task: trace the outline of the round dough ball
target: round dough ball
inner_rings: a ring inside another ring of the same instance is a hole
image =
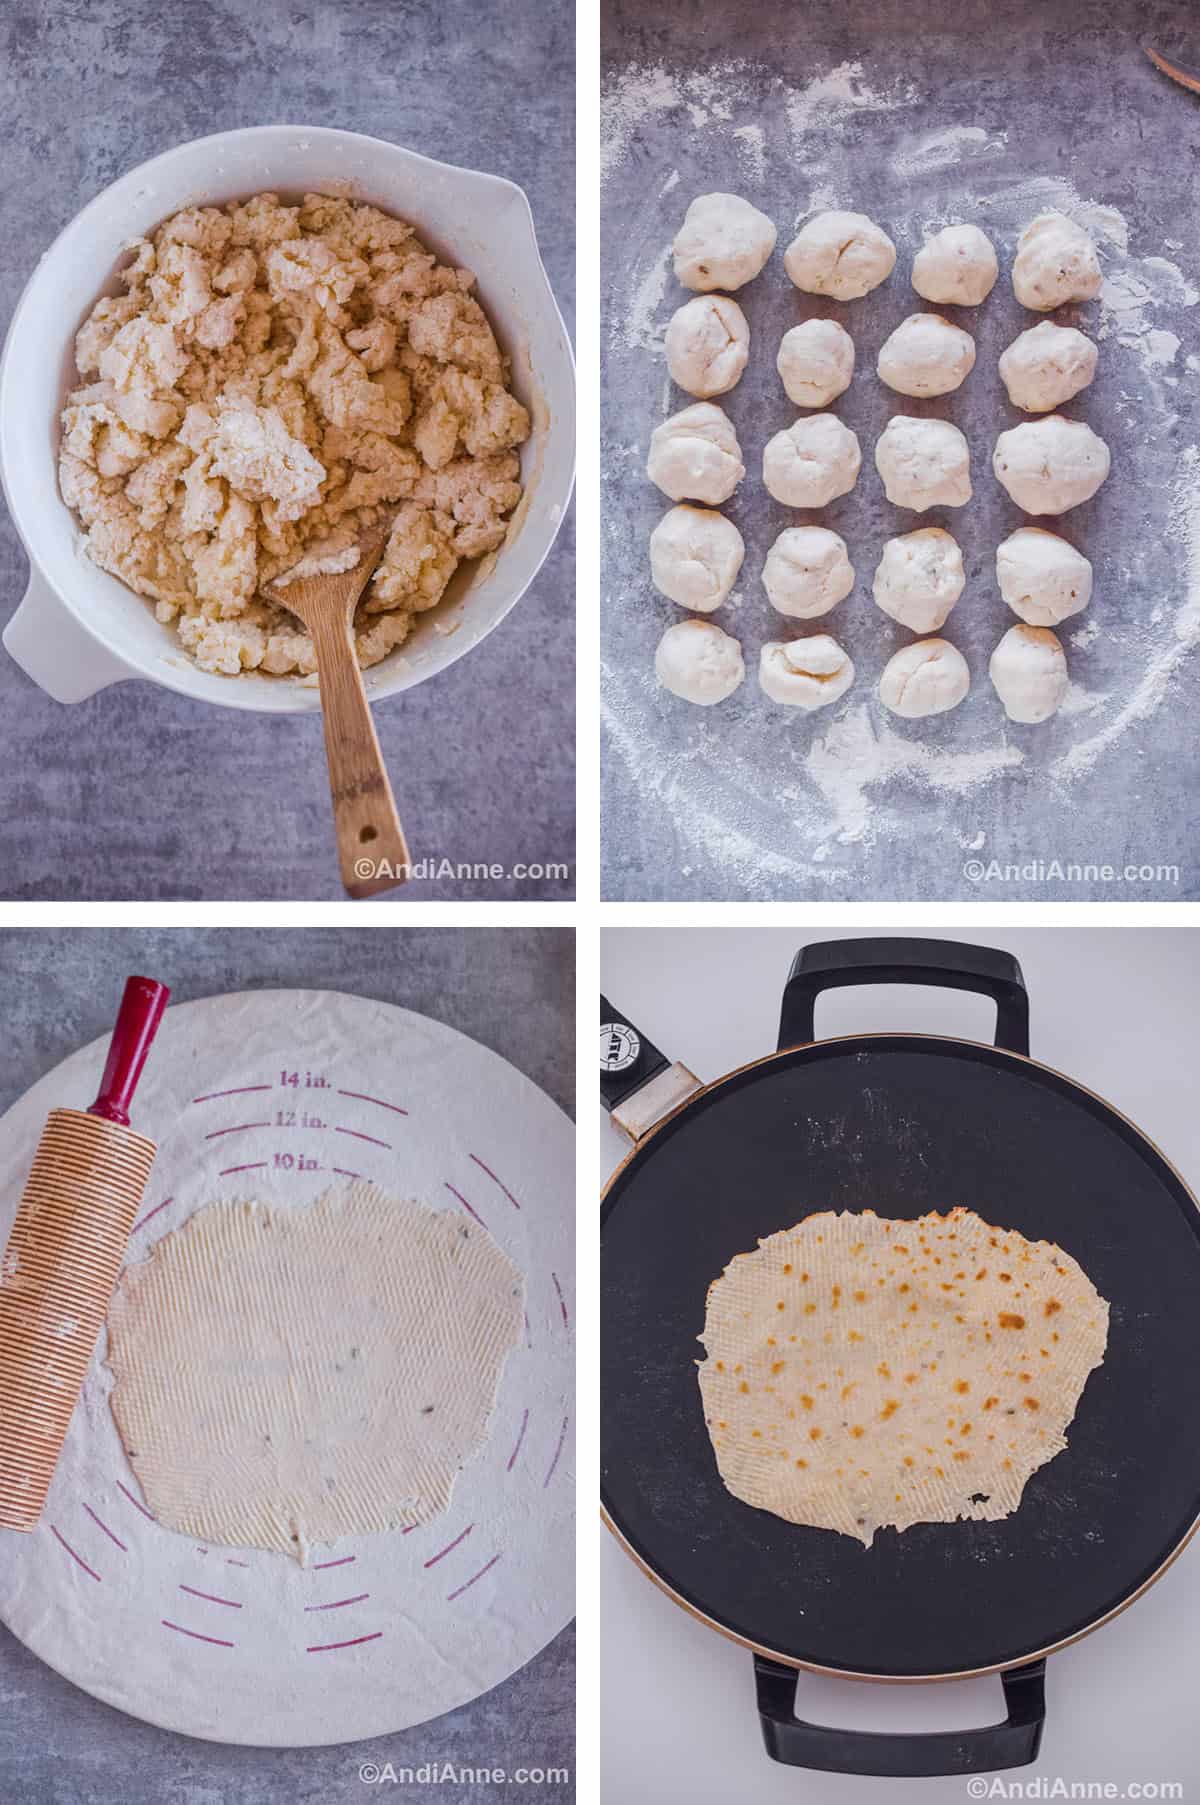
[[[921,313],[909,316],[893,331],[880,350],[877,365],[878,376],[887,386],[906,396],[929,397],[951,392],[959,387],[974,366],[976,353],[972,336],[939,314]]]
[[[1093,578],[1091,562],[1060,536],[1037,527],[1022,527],[1013,532],[996,550],[997,579],[1003,600],[1022,620],[1034,626],[1051,627],[1085,609],[1091,598]]]
[[[739,687],[745,675],[740,643],[711,622],[689,619],[669,627],[663,635],[656,650],[655,669],[659,683],[681,699],[703,706],[711,706],[725,699]]]
[[[811,711],[833,704],[850,688],[854,677],[854,664],[835,639],[825,633],[787,642],[767,642],[761,648],[759,677],[762,690],[773,701]]]
[[[1012,405],[1029,412],[1044,413],[1057,407],[1087,387],[1094,378],[1098,360],[1097,346],[1077,329],[1043,321],[1021,333],[1000,357],[998,367]]]
[[[867,217],[859,213],[834,210],[818,214],[804,224],[785,252],[785,269],[795,286],[805,292],[826,295],[841,302],[863,297],[887,278],[896,264],[896,247],[886,233]]]
[[[650,537],[650,558],[652,579],[658,591],[681,606],[697,612],[712,612],[726,600],[739,573],[744,557],[744,543],[738,528],[718,512],[682,504],[670,510],[659,522]]]
[[[853,489],[861,466],[861,454],[857,435],[833,414],[823,413],[802,418],[770,438],[763,453],[763,481],[769,493],[778,501],[795,508],[819,508]]]
[[[972,306],[983,303],[998,277],[998,260],[991,242],[978,226],[959,224],[945,227],[928,239],[913,261],[912,287],[925,299],[935,303]]]
[[[759,274],[773,251],[778,234],[771,220],[744,198],[723,192],[700,195],[692,201],[674,241],[674,272],[681,285],[697,291],[736,290]]]
[[[875,575],[873,591],[876,604],[885,613],[914,632],[927,634],[941,629],[962,592],[966,581],[960,548],[950,533],[942,528],[929,527],[887,540]]]
[[[881,675],[878,691],[881,702],[895,714],[912,719],[935,715],[957,707],[967,695],[970,682],[969,669],[963,655],[947,640],[936,637],[921,640],[905,646],[892,657]]]
[[[1020,508],[1032,515],[1058,515],[1092,498],[1108,476],[1111,462],[1107,445],[1087,424],[1055,414],[1034,422],[1026,422],[999,435],[992,462],[997,479]]]
[[[989,666],[989,676],[1010,720],[1023,723],[1037,723],[1049,718],[1057,711],[1066,695],[1069,683],[1065,656],[1059,639],[1050,629],[1022,624],[1009,629],[993,652]]]
[[[1049,311],[1067,302],[1090,300],[1100,293],[1102,277],[1096,249],[1088,233],[1058,211],[1048,211],[1038,215],[1021,234],[1013,267],[1013,289],[1019,303],[1034,311]]]
[[[739,380],[747,364],[749,352],[749,328],[739,304],[726,296],[702,295],[688,301],[674,313],[666,329],[665,346],[668,371],[675,384],[701,399],[728,392]]]
[[[647,465],[648,478],[674,501],[693,500],[715,505],[729,498],[745,473],[736,431],[723,410],[711,402],[698,402],[664,421],[652,434]]]
[[[826,614],[853,589],[855,575],[844,541],[836,532],[817,526],[784,528],[772,546],[763,565],[762,581],[773,608],[792,618],[809,619]]]
[[[968,442],[959,429],[948,422],[899,415],[892,418],[876,445],[875,460],[889,502],[921,513],[935,506],[962,506],[972,498]]]
[[[777,368],[789,399],[797,406],[823,408],[849,387],[855,366],[854,342],[841,325],[831,319],[813,318],[789,329],[782,339],[777,358]]]

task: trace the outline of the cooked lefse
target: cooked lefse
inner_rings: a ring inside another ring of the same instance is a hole
[[[1076,1261],[1057,1246],[989,1225],[971,1210],[957,1208],[906,1222],[881,1218],[871,1211],[814,1214],[734,1258],[709,1288],[698,1380],[721,1479],[736,1497],[794,1523],[836,1530],[870,1545],[877,1529],[967,1518],[997,1520],[1017,1509],[1029,1476],[1063,1450],[1088,1376],[1103,1361],[1109,1308]]]

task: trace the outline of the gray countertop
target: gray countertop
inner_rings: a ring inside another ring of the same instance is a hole
[[[6,320],[38,257],[84,204],[125,170],[185,140],[234,127],[289,121],[335,126],[401,142],[433,158],[506,175],[527,191],[551,284],[566,314],[573,290],[574,7],[566,0],[502,0],[482,11],[466,1],[299,0],[99,0],[87,7],[51,0],[45,5],[0,8],[0,99],[5,159],[0,317]],[[319,716],[228,715],[145,682],[123,683],[71,708],[56,704],[0,655],[0,894],[9,899],[340,899]],[[377,729],[415,855],[503,866],[574,862],[574,560],[569,523],[531,589],[479,653],[376,710]],[[558,877],[469,882],[441,877],[410,883],[392,899],[568,899],[572,885]],[[0,625],[16,610],[28,578],[25,552],[0,506]]]
[[[71,1051],[110,1029],[125,975],[140,970],[168,982],[177,1001],[251,988],[335,988],[370,996],[433,1016],[507,1058],[571,1114],[574,1100],[574,948],[570,930],[414,929],[275,930],[0,930],[0,993],[9,1030],[0,1049],[0,1113]],[[430,1762],[462,1768],[567,1768],[574,1772],[574,1633],[568,1628],[513,1678],[468,1706],[400,1735],[337,1747],[279,1751],[210,1744],[161,1731],[101,1704],[48,1669],[0,1626],[0,1798],[32,1805],[208,1805],[235,1798],[243,1805],[362,1800],[373,1792],[358,1776],[362,1763],[418,1768]],[[506,1787],[513,1797],[560,1802],[574,1798],[573,1783]],[[445,1779],[430,1791],[445,1805],[480,1799],[481,1788]],[[523,1030],[514,1042],[514,1015]]]
[[[604,38],[604,555],[605,895],[614,899],[779,899],[1182,900],[1200,895],[1200,738],[1196,730],[1200,628],[1200,458],[1196,390],[1200,281],[1195,239],[1200,103],[1150,66],[1142,42],[1200,61],[1195,11],[1185,0],[1083,0],[1066,8],[1035,0],[859,0],[837,7],[670,5],[664,0],[608,0]],[[1074,213],[1097,237],[1106,279],[1100,301],[1059,313],[1100,341],[1097,381],[1062,411],[1088,421],[1111,445],[1114,473],[1094,500],[1049,524],[1087,553],[1096,571],[1092,608],[1060,629],[1073,684],[1060,715],[1038,728],[1008,724],[986,675],[989,653],[1014,619],[995,589],[994,548],[1023,518],[991,475],[995,436],[1019,421],[995,370],[999,353],[1034,317],[1016,305],[1009,272],[1019,230],[1046,206]],[[648,533],[669,504],[643,474],[651,429],[691,400],[668,382],[660,343],[669,315],[688,297],[671,272],[668,246],[692,197],[715,189],[743,194],[777,223],[779,246],[763,273],[737,295],[751,326],[750,368],[722,404],[738,429],[747,474],[726,510],[742,531],[748,554],[733,597],[713,618],[743,642],[747,681],[722,705],[697,709],[657,688],[652,671],[657,638],[681,613],[651,586]],[[944,630],[971,665],[972,693],[953,713],[913,723],[888,714],[874,696],[883,663],[912,636],[874,607],[870,584],[885,538],[932,524],[948,526],[962,545],[968,586]],[[843,322],[857,343],[855,381],[832,407],[859,435],[864,461],[856,489],[819,515],[789,511],[767,497],[760,478],[762,445],[796,417],[773,366],[786,327],[825,311]],[[958,219],[979,222],[1000,250],[1001,280],[981,308],[946,310],[977,337],[978,365],[958,392],[929,403],[891,394],[873,371],[880,344],[906,314],[930,308],[909,287],[912,256],[929,231]],[[792,288],[781,255],[804,216],[837,205],[870,214],[898,243],[895,274],[863,301],[826,306]],[[915,515],[885,502],[872,452],[893,413],[941,415],[962,427],[971,446],[974,498],[967,507]],[[858,577],[853,595],[819,623],[788,622],[769,606],[759,578],[766,551],[783,526],[820,519],[845,537]],[[832,631],[856,662],[856,684],[837,706],[813,715],[769,704],[757,685],[759,645],[800,631]],[[1102,868],[1154,867],[1127,878],[1104,877]]]

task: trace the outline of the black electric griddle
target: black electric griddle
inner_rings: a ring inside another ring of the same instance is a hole
[[[774,1759],[830,1771],[911,1776],[989,1770],[1033,1761],[1041,1739],[1044,1657],[1103,1623],[1153,1581],[1185,1544],[1200,1517],[1200,1213],[1182,1179],[1130,1121],[1079,1085],[1028,1058],[1028,1004],[1019,966],[1008,954],[959,944],[908,939],[831,942],[800,953],[785,989],[778,1052],[701,1088],[641,1140],[609,1183],[602,1214],[601,1486],[607,1522],[650,1577],[693,1614],[754,1651],[764,1737]],[[1106,1357],[1088,1381],[1064,1451],[1029,1479],[1019,1509],[1006,1520],[881,1530],[869,1550],[839,1533],[788,1524],[733,1497],[720,1480],[703,1418],[696,1371],[707,1288],[733,1256],[818,1209],[868,1209],[899,1219],[957,1205],[1072,1253],[1112,1307]],[[801,1723],[792,1714],[797,1668],[893,1682],[1003,1672],[1009,1719],[984,1730],[888,1736]],[[814,1003],[823,988],[903,981],[980,991],[998,1002],[998,1046],[924,1035],[861,1035],[814,1043]],[[660,1084],[668,1062],[602,999],[602,1094],[618,1117],[647,1078]]]

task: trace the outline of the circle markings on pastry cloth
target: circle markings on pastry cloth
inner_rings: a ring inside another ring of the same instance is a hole
[[[561,1220],[560,1196],[573,1174],[569,1127],[554,1106],[500,1060],[439,1024],[351,997],[327,999],[343,1017],[335,1038],[265,1030],[263,1017],[324,995],[279,992],[185,1006],[182,1015],[234,1002],[247,1007],[256,1029],[217,1050],[199,1023],[150,1098],[156,1118],[179,1123],[162,1141],[155,1189],[131,1236],[128,1264],[212,1198],[256,1198],[301,1209],[324,1190],[364,1178],[486,1229],[525,1275],[527,1318],[504,1369],[482,1449],[458,1474],[448,1510],[415,1529],[352,1537],[316,1550],[310,1566],[260,1550],[200,1543],[156,1525],[124,1456],[109,1407],[110,1371],[96,1356],[40,1532],[0,1551],[0,1613],[19,1636],[68,1677],[151,1722],[220,1740],[292,1746],[352,1739],[423,1721],[500,1683],[569,1620],[573,1561],[570,1488],[571,1328],[569,1225]],[[435,1672],[410,1657],[434,1624],[447,1656]],[[22,1136],[0,1135],[0,1171],[23,1158]],[[69,1598],[70,1643],[48,1598]],[[28,1117],[34,1090],[5,1120]],[[228,1672],[237,1672],[238,1701],[228,1703]],[[404,1095],[395,1091],[396,1064],[405,1072]],[[125,1660],[127,1647],[145,1648],[145,1659]],[[438,1095],[444,1079],[462,1103]],[[420,1073],[418,1054],[440,1077]]]

